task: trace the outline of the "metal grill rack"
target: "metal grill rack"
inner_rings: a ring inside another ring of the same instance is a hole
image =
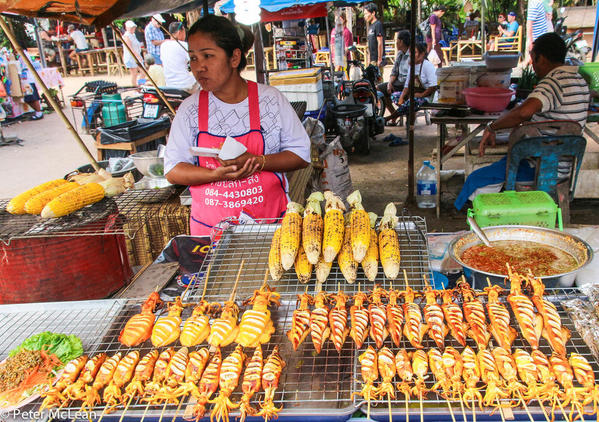
[[[580,335],[576,330],[572,321],[560,304],[561,300],[583,297],[577,289],[569,288],[545,297],[546,299],[555,304],[561,317],[562,325],[570,330],[572,336],[566,344],[566,348],[568,356],[573,352],[583,355],[591,364],[596,379],[599,379],[599,364]],[[425,415],[432,415],[449,414],[447,401],[436,393],[429,393],[427,398],[423,399]],[[512,346],[512,351],[518,348],[531,352],[532,348],[522,336],[510,306],[505,301],[505,296],[501,300],[506,306],[510,312],[512,326],[517,329],[518,335]],[[381,401],[371,401],[371,418],[382,420],[388,417],[388,407],[386,398]],[[405,415],[405,398],[399,395],[396,399],[391,399],[392,413],[398,415]],[[354,391],[360,391],[362,384],[360,380],[360,364],[355,358],[353,371],[356,375],[355,382],[353,387]],[[534,400],[528,406],[535,419],[545,420],[543,412]],[[418,397],[408,401],[409,412],[413,418],[420,414]],[[449,333],[445,338],[445,346],[452,346],[461,353],[463,348]],[[539,350],[547,356],[551,355],[552,351],[547,341],[541,337]],[[460,401],[452,401],[451,405],[457,421],[462,419]],[[512,408],[515,417],[519,420],[529,420],[522,407]],[[435,342],[426,335],[423,342],[425,352],[435,347]],[[409,351],[415,350],[406,338],[402,335],[401,347]],[[384,344],[395,353],[399,350],[388,337]],[[370,345],[377,348],[369,337],[362,348],[356,355],[357,356],[361,353]],[[434,383],[434,375],[429,371],[426,386],[430,389]],[[361,406],[363,411],[366,412],[366,404],[358,396],[355,400],[356,406]],[[473,339],[467,338],[467,344],[477,353],[478,349]],[[559,407],[556,411],[557,420],[561,418]],[[477,414],[483,413],[488,414],[492,410],[487,408],[485,413],[477,410]],[[485,296],[478,297],[485,304]],[[471,416],[472,412],[466,409],[466,414]],[[494,340],[491,336],[490,345],[494,345]],[[480,391],[484,397],[485,388]],[[393,380],[399,382],[398,376]],[[592,411],[591,406],[585,410]]]
[[[39,237],[61,237],[123,234],[132,239],[140,228],[158,211],[157,207],[147,207],[145,204],[163,200],[161,189],[145,189],[143,190],[129,190],[113,198],[107,198],[64,217],[52,219],[44,219],[36,215],[11,215],[6,210],[6,206],[9,200],[0,200],[0,240],[8,245],[11,240]]]
[[[279,224],[257,224],[232,225],[218,232],[216,237],[220,239],[211,249],[200,272],[205,272],[209,264],[211,266],[206,296],[208,300],[225,301],[233,288],[240,263],[244,263],[237,290],[237,297],[245,299],[251,296],[262,284],[268,268],[268,256],[273,234]],[[404,288],[403,270],[405,269],[410,287],[417,289],[425,288],[424,274],[431,280],[428,256],[428,249],[426,237],[426,224],[424,218],[415,216],[402,216],[396,228],[400,243],[401,257],[401,266],[399,280],[391,281],[386,278],[380,265],[377,281],[383,288]],[[372,288],[374,284],[367,280],[361,268],[359,268],[356,282],[351,285],[345,280],[335,260],[328,278],[321,288],[326,291],[337,291],[339,283],[346,294],[355,294],[359,288],[363,291]],[[268,277],[268,282],[284,299],[295,300],[297,294],[303,292],[306,286],[299,283],[295,271],[291,267],[280,280],[275,282]],[[203,282],[198,282],[189,290],[186,300],[192,302],[197,301],[202,294]],[[307,286],[312,293],[316,284],[315,273]]]

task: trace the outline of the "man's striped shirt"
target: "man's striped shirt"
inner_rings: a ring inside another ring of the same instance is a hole
[[[586,82],[578,72],[578,68],[574,66],[561,66],[554,69],[541,80],[529,96],[529,98],[537,98],[542,104],[542,108],[540,112],[533,115],[531,121],[562,120],[572,120],[578,122],[581,126],[585,125],[587,117],[587,112],[590,99],[590,94],[588,86]]]
[[[547,22],[547,16],[543,2],[538,0],[530,0],[527,11],[527,20],[532,22],[532,41],[536,40],[540,36],[550,31]]]

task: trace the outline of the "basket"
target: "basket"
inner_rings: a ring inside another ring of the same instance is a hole
[[[505,225],[526,225],[543,227],[553,229],[557,224],[560,230],[563,230],[561,211],[550,196],[546,192],[538,191],[517,192],[512,190],[501,193],[479,194],[473,201],[473,208],[468,210],[468,215],[474,218],[481,227]]]
[[[586,63],[579,67],[579,72],[587,82],[590,90],[599,90],[599,62],[594,62],[590,63]]]

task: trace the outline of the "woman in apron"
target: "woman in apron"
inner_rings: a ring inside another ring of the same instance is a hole
[[[208,15],[195,23],[189,30],[188,39],[191,70],[202,89],[185,100],[179,108],[172,124],[165,155],[165,174],[170,183],[190,186],[192,198],[190,229],[192,235],[209,236],[213,227],[226,218],[237,217],[243,212],[253,218],[278,218],[284,214],[288,200],[288,186],[284,172],[306,167],[310,160],[310,141],[300,121],[288,101],[276,88],[245,80],[239,75],[246,65],[246,53],[253,44],[253,34],[235,25],[226,18]],[[247,151],[236,159],[223,161],[217,158],[191,155],[191,147],[220,148],[228,135],[246,147]]]

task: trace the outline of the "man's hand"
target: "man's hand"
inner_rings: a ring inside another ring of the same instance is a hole
[[[490,129],[485,129],[481,141],[479,145],[479,155],[481,158],[484,154],[488,142],[490,146],[494,147],[496,143],[496,133],[489,130]]]

